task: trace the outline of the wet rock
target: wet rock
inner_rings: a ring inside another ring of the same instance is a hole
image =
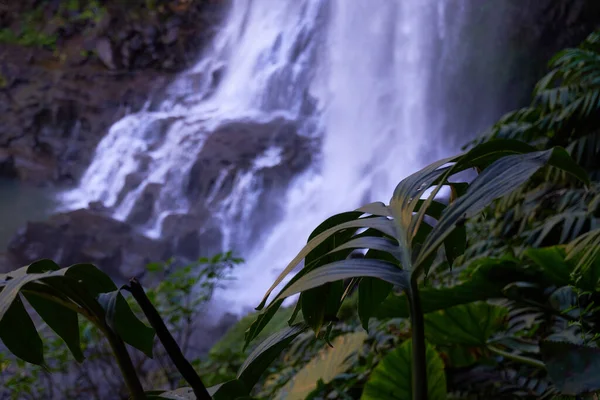
[[[111,42],[108,38],[102,38],[98,40],[96,45],[96,49],[98,56],[103,63],[110,69],[116,69],[116,66],[114,58],[114,54]]]
[[[154,204],[159,195],[163,185],[156,183],[149,183],[142,190],[142,194],[139,201],[134,206],[127,218],[127,222],[134,225],[143,225],[147,223],[154,214]]]
[[[168,245],[161,241],[150,239],[136,232],[129,224],[115,220],[104,214],[86,209],[82,209],[56,215],[45,222],[30,222],[16,234],[9,244],[7,254],[19,265],[25,265],[42,258],[50,258],[63,267],[77,263],[93,263],[116,279],[124,279],[139,274],[147,263],[168,259],[169,252]]]
[[[267,122],[245,121],[228,122],[221,126],[211,133],[197,157],[196,161],[188,172],[185,183],[184,192],[193,203],[210,196],[217,202],[228,196],[231,191],[236,173],[253,168],[255,161],[271,148],[281,148],[280,159],[276,161],[277,169],[281,171],[282,181],[291,177],[310,165],[312,152],[316,143],[312,140],[298,134],[295,123],[283,118],[276,118]],[[224,172],[228,173],[224,178],[220,177]]]
[[[110,0],[102,3],[106,10],[101,20],[62,20],[60,27],[53,25],[59,2],[43,5],[47,18],[35,22],[39,32],[53,33],[57,36],[56,51],[40,46],[22,46],[0,42],[0,111],[2,118],[0,129],[1,174],[37,184],[61,184],[75,182],[89,164],[96,146],[112,124],[129,112],[138,111],[155,90],[159,90],[173,78],[172,74],[186,68],[197,56],[198,51],[211,39],[227,9],[225,2],[193,2],[187,11],[181,15],[152,13],[139,3]],[[0,26],[18,30],[24,15],[42,7],[38,1],[24,0],[0,6]]]
[[[223,237],[220,226],[203,204],[199,204],[196,208],[196,212],[187,214],[173,214],[169,215],[163,220],[162,229],[163,237],[167,238],[173,250],[173,253],[186,259],[192,261],[204,256],[210,256],[222,251]]]

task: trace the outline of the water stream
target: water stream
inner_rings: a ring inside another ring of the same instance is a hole
[[[166,91],[163,98],[116,123],[98,147],[96,154],[79,187],[63,195],[62,201],[71,209],[97,200],[112,208],[115,217],[127,221],[152,187],[151,216],[139,225],[149,236],[163,236],[163,223],[169,215],[190,213],[196,206],[185,191],[195,164],[213,134],[231,123],[268,125],[281,120],[294,126],[295,134],[316,146],[310,153],[310,166],[292,171],[284,165],[285,143],[264,148],[245,168],[221,167],[202,199],[221,228],[223,249],[235,248],[248,262],[236,275],[237,281],[219,294],[233,312],[256,305],[277,274],[304,244],[309,233],[326,217],[373,200],[388,201],[395,186],[403,177],[436,159],[457,151],[459,146],[500,114],[494,99],[503,83],[494,67],[502,61],[507,48],[502,41],[502,8],[496,4],[493,10],[475,0],[235,0],[219,34],[194,67],[180,76]],[[268,185],[266,172],[280,167],[287,172],[284,192],[272,192],[278,196],[265,211],[263,194]],[[477,49],[468,45],[476,35]]]

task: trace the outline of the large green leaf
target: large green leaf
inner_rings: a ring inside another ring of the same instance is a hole
[[[369,320],[376,310],[391,292],[393,285],[390,283],[377,278],[363,277],[360,281],[358,287],[359,294],[358,305],[358,314],[364,330],[368,330]]]
[[[349,278],[362,277],[372,277],[380,279],[393,284],[401,288],[406,288],[408,284],[408,273],[402,270],[396,265],[385,261],[369,259],[349,259],[341,261],[335,262],[319,268],[308,273],[293,283],[279,294],[274,300],[274,302],[323,284]]]
[[[358,315],[364,329],[368,331],[368,326],[369,320],[374,314],[381,304],[393,289],[393,284],[377,278],[367,277],[362,277],[359,282],[358,289]],[[368,259],[376,259],[390,262],[396,264],[398,263],[399,257],[387,251],[370,248],[367,252],[364,257]]]
[[[254,351],[249,355],[240,368],[236,378],[243,382],[250,391],[258,381],[263,373],[272,362],[283,350],[294,339],[308,327],[304,324],[298,324],[286,328],[270,336],[254,349]]]
[[[363,332],[355,332],[337,337],[332,342],[332,347],[328,347],[322,350],[314,357],[299,371],[294,376],[278,393],[276,399],[295,400],[304,400],[312,391],[316,389],[319,380],[326,384],[332,381],[335,377],[351,368],[352,364],[349,358],[354,354],[361,351],[367,334]]]
[[[45,277],[51,276],[54,272],[45,272],[43,273],[26,274],[9,280],[4,283],[0,287],[0,321],[3,320],[4,316],[12,305],[14,301],[18,298],[19,293],[24,286],[29,283]]]
[[[567,261],[571,261],[575,263],[575,268],[574,275],[577,280],[578,285],[589,290],[595,290],[600,279],[600,229],[595,229],[580,236],[566,246]]]
[[[38,288],[31,293],[24,291],[24,295],[28,302],[49,327],[60,337],[62,338],[76,360],[81,363],[85,358],[81,350],[78,314],[74,311],[45,297],[39,295],[45,291],[56,298],[62,298],[61,294],[53,290],[50,286],[44,285],[48,287]],[[69,301],[65,298],[65,302]]]
[[[254,340],[267,325],[281,306],[284,300],[285,299],[281,299],[281,300],[273,302],[268,308],[261,313],[245,332],[245,344],[243,350],[245,351],[251,341]],[[290,320],[290,324],[294,323]]]
[[[21,300],[19,295],[13,300],[0,321],[0,338],[6,347],[16,356],[27,362],[38,365],[44,365],[43,344],[34,324],[27,312]]]
[[[399,347],[384,358],[373,371],[365,386],[361,400],[406,400],[412,398],[412,342],[408,339]],[[429,343],[426,347],[426,359],[428,386],[428,400],[442,400],[446,399],[446,380],[443,361],[434,348]]]
[[[554,246],[555,247],[539,248],[529,248],[523,254],[535,262],[536,265],[541,268],[548,277],[558,286],[563,286],[571,283],[571,277],[572,267],[565,261],[566,253],[562,247]]]
[[[424,267],[424,264],[451,233],[460,222],[478,213],[498,198],[507,194],[516,189],[524,183],[544,165],[553,163],[557,166],[574,174],[579,177],[579,167],[573,162],[564,149],[560,148],[555,148],[551,150],[506,156],[497,160],[484,170],[471,184],[465,195],[458,198],[452,205],[448,206],[424,244],[415,262],[415,270],[418,274]]]
[[[503,320],[507,313],[505,308],[488,304],[484,302],[473,303],[456,306],[425,315],[425,330],[427,339],[433,344],[438,345],[460,345],[472,347],[481,347],[485,346],[488,340],[503,324]]]
[[[224,383],[212,388],[208,389],[209,393],[213,398],[213,400],[231,400],[244,399],[248,398],[247,396],[250,391],[245,384],[240,380],[236,379]]]
[[[86,290],[91,296],[95,297],[102,293],[106,293],[111,292],[117,289],[116,285],[108,275],[92,264],[76,264],[56,272],[58,273],[62,272],[63,275],[71,278],[79,282],[84,286]]]
[[[469,267],[474,272],[465,278],[464,282],[455,286],[442,288],[425,287],[420,289],[420,294],[423,313],[429,313],[459,305],[490,299],[504,297],[503,289],[507,284],[519,280],[525,280],[533,278],[530,274],[519,267],[514,259],[506,257],[504,258],[484,258],[474,261]],[[377,309],[375,316],[379,318],[409,318],[409,313],[408,303],[405,295],[399,296],[392,293]]]
[[[571,395],[577,395],[600,390],[600,349],[594,347],[582,346],[576,344],[564,342],[542,341],[540,347],[542,355],[544,361],[549,375],[555,385],[562,394]]]
[[[334,320],[341,305],[341,299],[344,292],[343,281],[334,281],[302,292],[299,300],[304,318],[306,323],[318,334],[324,322]],[[355,233],[357,229],[348,229],[341,231],[335,232],[312,250],[305,258],[305,269],[316,269],[327,264],[345,259],[352,251],[352,247],[345,247],[341,249],[336,249],[339,243],[346,244]],[[311,234],[308,241],[309,242],[321,233],[346,221],[347,217],[342,214],[329,218],[317,227]],[[360,214],[357,213],[350,216],[351,217]]]
[[[119,289],[112,292],[99,294],[98,301],[106,311],[106,319],[107,325],[121,337],[128,344],[141,351],[149,357],[153,358],[154,330],[140,321],[130,308]]]
[[[341,223],[326,230],[317,235],[311,240],[305,246],[280,274],[273,284],[266,293],[261,303],[257,308],[259,310],[263,308],[270,294],[297,265],[307,256],[322,243],[335,233],[346,229],[357,228],[369,228],[378,230],[393,237],[394,233],[393,223],[389,219],[384,217],[363,218],[357,219],[363,213],[359,212],[348,212],[329,218],[331,219],[343,216],[343,219],[349,219],[349,221]]]

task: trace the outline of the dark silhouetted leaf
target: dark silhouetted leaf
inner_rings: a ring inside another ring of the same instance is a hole
[[[107,325],[117,333],[123,340],[126,343],[141,351],[149,357],[153,357],[154,330],[143,323],[138,319],[130,308],[120,291],[116,290],[117,291],[99,294],[98,301],[105,310]]]
[[[254,349],[254,350],[247,358],[241,367],[237,375],[237,379],[241,380],[250,391],[274,359],[280,355],[281,351],[289,345],[289,343],[308,327],[304,324],[298,324],[286,328],[270,336]]]
[[[581,394],[600,390],[600,349],[564,342],[542,341],[540,345],[541,353],[549,375],[555,385],[562,394],[575,396]]]
[[[36,365],[44,365],[43,344],[34,324],[27,312],[21,300],[20,296],[17,295],[0,320],[0,338],[8,350],[23,360]]]
[[[358,308],[358,312],[360,320],[364,329],[368,331],[368,323],[371,316],[373,316],[374,312],[387,297],[394,286],[390,283],[376,278],[364,277],[359,281],[358,292],[359,290]]]
[[[78,316],[76,312],[47,298],[41,297],[36,293],[42,292],[42,288],[31,293],[24,291],[24,295],[29,303],[43,320],[58,336],[62,338],[76,360],[81,363],[84,359],[84,356],[81,350],[79,326]],[[65,298],[59,293],[54,290],[53,297],[60,298]],[[53,291],[51,287],[46,287],[45,290],[49,291]],[[63,300],[68,303],[68,298]]]

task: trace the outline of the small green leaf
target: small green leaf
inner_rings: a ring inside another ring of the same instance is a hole
[[[365,386],[361,400],[407,400],[412,398],[412,344],[411,340],[407,340],[395,350],[386,356],[377,366],[373,371]],[[427,344],[426,349],[426,353],[428,393],[428,400],[446,400],[446,380],[443,361],[436,351],[431,345]]]
[[[128,344],[141,351],[149,357],[153,358],[154,330],[146,325],[138,319],[130,308],[122,294],[118,290],[113,292],[99,294],[98,301],[105,310],[107,325],[112,329]]]
[[[575,344],[566,342],[542,341],[540,345],[540,349],[549,375],[556,387],[562,394],[575,396],[581,394],[600,390],[600,381],[598,378],[600,375],[600,349]]]
[[[27,312],[19,295],[17,295],[0,320],[0,338],[6,347],[16,356],[23,360],[36,365],[44,365],[43,344],[34,324]]]

